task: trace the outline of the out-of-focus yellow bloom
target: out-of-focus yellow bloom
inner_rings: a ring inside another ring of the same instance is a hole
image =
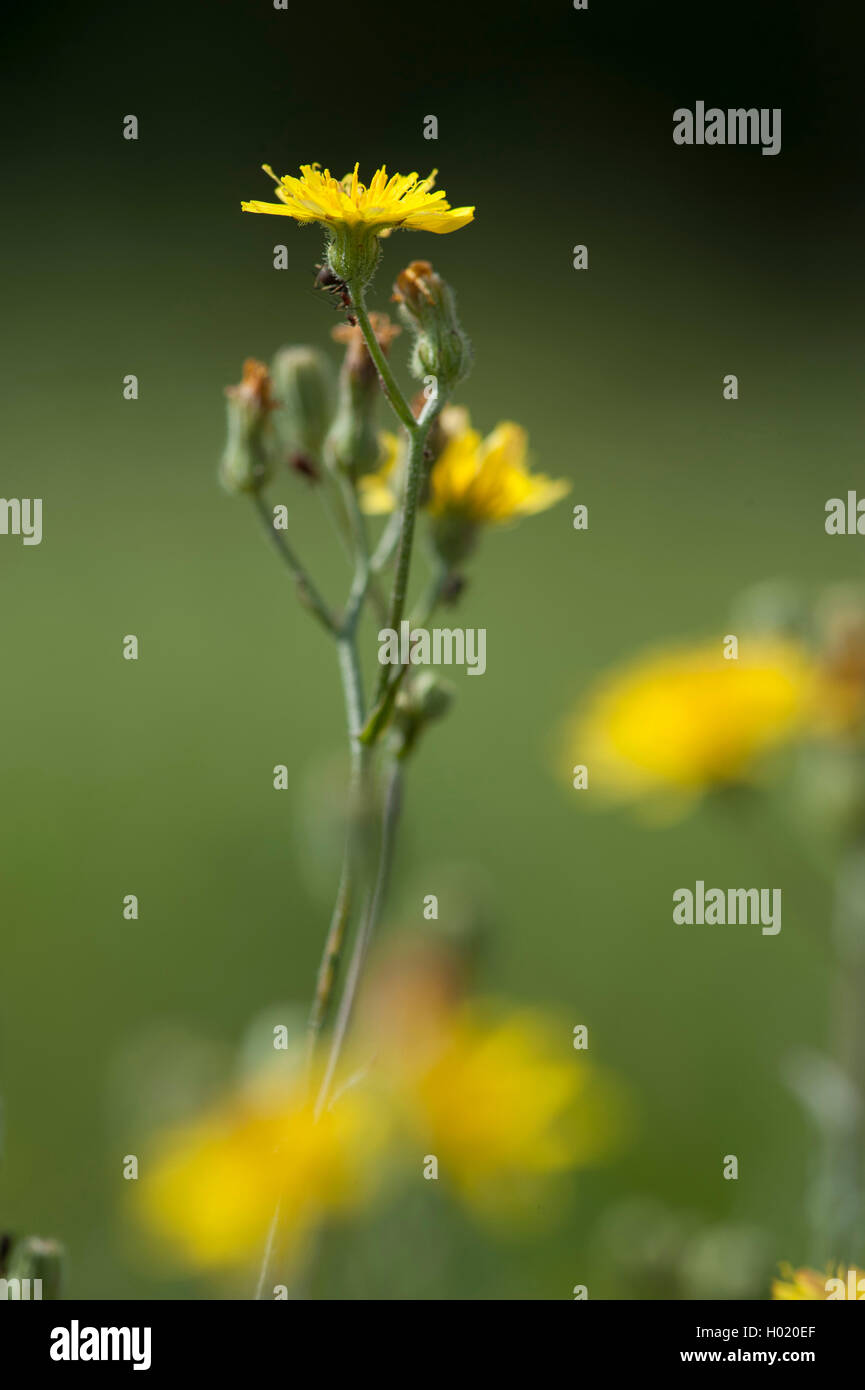
[[[571,486],[567,480],[553,480],[543,475],[530,473],[527,464],[527,433],[520,425],[503,421],[484,440],[476,430],[469,428],[446,443],[431,472],[428,511],[435,518],[459,518],[476,525],[507,522],[545,510],[563,497]]]
[[[857,1299],[865,1295],[856,1291],[860,1280],[865,1280],[865,1273],[856,1267],[846,1268],[840,1264],[834,1267],[830,1265],[824,1274],[809,1268],[794,1269],[788,1262],[779,1266],[781,1276],[773,1281],[771,1289],[771,1300],[792,1301],[826,1301],[832,1298],[850,1297],[852,1284],[852,1296]],[[840,1281],[843,1291],[836,1283],[830,1288],[830,1281]]]
[[[376,472],[360,476],[357,484],[358,498],[361,509],[366,515],[383,515],[394,511],[396,491],[399,483],[399,466],[402,455],[402,446],[397,436],[387,430],[379,433],[380,455],[380,463]]]
[[[570,738],[574,760],[589,767],[593,787],[604,794],[625,799],[666,792],[690,799],[714,786],[735,784],[749,778],[759,757],[800,732],[810,706],[814,668],[803,648],[789,641],[742,640],[738,660],[723,658],[721,643],[675,648],[644,658],[606,679],[591,697]]]
[[[146,1163],[135,1194],[141,1222],[185,1262],[200,1269],[239,1266],[260,1258],[277,1202],[281,1204],[276,1246],[282,1260],[290,1260],[302,1250],[304,1239],[321,1219],[329,1214],[348,1213],[364,1204],[372,1194],[384,1133],[380,1116],[361,1090],[348,1090],[316,1121],[305,1089],[298,1084],[291,1091],[230,1098],[186,1127],[167,1133],[153,1163]]]
[[[432,1029],[414,1020],[388,1063],[410,1132],[415,1136],[422,1152],[437,1157],[440,1178],[479,1212],[502,1215],[529,1210],[537,1200],[540,1186],[552,1177],[601,1159],[617,1138],[621,1119],[620,1101],[609,1082],[600,1081],[595,1069],[571,1049],[567,1032],[554,1033],[549,1023],[530,1012],[484,1014],[462,1007],[436,1019]]]
[[[501,422],[486,439],[470,427],[466,410],[450,407],[442,414],[460,425],[458,429],[444,428],[441,438],[443,444],[431,470],[425,509],[436,521],[473,530],[480,525],[504,523],[545,510],[567,493],[571,482],[531,473],[527,466],[527,437],[525,429],[511,422]],[[361,506],[370,512],[369,498],[374,499],[376,514],[394,510],[398,503],[398,487],[401,476],[399,445],[395,443],[377,472],[360,479]]]
[[[261,166],[277,185],[278,204],[254,201],[241,203],[243,211],[288,216],[302,223],[316,221],[334,230],[362,228],[379,236],[397,227],[443,234],[459,229],[474,219],[474,207],[451,208],[442,189],[433,193],[436,170],[424,180],[416,174],[388,176],[384,166],[377,170],[368,187],[358,180],[358,164],[350,175],[338,180],[317,164],[301,165],[301,177],[276,176],[269,165]]]

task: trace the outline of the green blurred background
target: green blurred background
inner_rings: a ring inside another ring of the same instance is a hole
[[[439,171],[452,204],[476,203],[477,223],[452,237],[391,237],[370,300],[384,309],[393,275],[410,258],[427,255],[456,288],[477,361],[461,396],[482,430],[513,417],[529,428],[536,467],[574,479],[571,503],[484,540],[459,620],[489,630],[486,679],[458,677],[458,709],[424,744],[414,767],[388,927],[421,928],[421,898],[459,864],[479,875],[492,928],[482,987],[590,1025],[592,1055],[617,1071],[634,1093],[639,1123],[629,1150],[598,1174],[579,1179],[570,1215],[537,1240],[502,1240],[431,1210],[404,1210],[336,1242],[314,1289],[319,1297],[567,1298],[574,1283],[621,1296],[599,1235],[606,1212],[634,1194],[767,1230],[773,1259],[807,1256],[803,1193],[814,1140],[779,1076],[789,1048],[825,1040],[829,885],[809,869],[785,824],[707,810],[669,831],[646,831],[626,813],[595,814],[578,805],[566,772],[577,755],[555,733],[600,670],[659,640],[726,632],[728,604],[743,586],[781,574],[815,586],[861,574],[860,540],[824,535],[824,501],[857,485],[861,454],[861,179],[854,184],[847,151],[861,133],[850,39],[838,4],[618,5],[443,3],[421,7],[160,1],[141,8],[46,6],[12,20],[6,120],[4,495],[44,498],[43,545],[0,539],[3,588],[1,1088],[5,1120],[0,1216],[8,1229],[58,1236],[70,1250],[68,1294],[83,1297],[207,1297],[215,1287],[149,1264],[123,1211],[122,1155],[145,1152],[153,1124],[227,1076],[252,1024],[308,1000],[327,914],[327,884],[309,790],[341,786],[344,735],[333,651],[301,611],[248,506],[217,487],[226,384],[239,379],[242,360],[292,342],[323,342],[338,317],[312,285],[319,230],[240,214],[240,199],[270,197],[262,161],[290,173],[301,162]],[[736,932],[682,934],[671,926],[671,890],[696,880],[784,886],[784,929],[776,939]],[[679,148],[671,142],[673,108],[696,102],[783,107],[783,150]],[[292,509],[296,541],[336,599],[344,571],[315,496],[286,476],[273,495]],[[721,1155],[740,1155],[740,1182],[720,1181]],[[272,791],[273,764],[288,764],[293,790]],[[589,505],[590,530],[572,531],[572,502]],[[122,921],[122,896],[139,894],[140,921]],[[140,661],[120,659],[125,633],[140,636]],[[739,375],[739,402],[722,401],[722,376]],[[571,269],[574,244],[589,245],[589,272]],[[121,399],[125,374],[139,375],[140,400]],[[140,119],[138,142],[121,139],[126,113]],[[438,115],[439,141],[422,140],[424,115]],[[272,269],[274,243],[287,244],[290,269]]]

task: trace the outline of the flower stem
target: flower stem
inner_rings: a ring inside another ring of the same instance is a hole
[[[410,433],[414,431],[417,423],[410,406],[396,380],[371,325],[365,304],[365,294],[362,286],[350,283],[349,288],[353,312],[361,329],[368,350],[378,372],[386,398],[400,421]]]
[[[316,1102],[315,1115],[317,1119],[326,1106],[330,1089],[342,1051],[350,1022],[368,949],[381,912],[389,878],[402,799],[402,771],[399,763],[395,762],[391,765],[384,801],[378,866],[374,884],[368,898],[366,908],[358,928],[351,960],[335,1024],[328,1062]]]
[[[294,577],[301,602],[332,635],[337,633],[337,624],[327,605],[319,593],[313,581],[295,554],[285,535],[274,528],[272,515],[263,497],[257,491],[253,496],[254,505],[275,547]]]
[[[397,550],[393,586],[388,613],[387,626],[398,632],[405,606],[412,554],[418,498],[424,465],[426,439],[434,414],[434,409],[424,413],[411,432],[408,471],[402,504],[399,541]],[[388,668],[382,665],[374,698],[374,705],[378,705],[385,693],[388,683]]]

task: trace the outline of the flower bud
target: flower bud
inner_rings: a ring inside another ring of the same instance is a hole
[[[57,1241],[33,1236],[19,1241],[13,1248],[9,1264],[7,1279],[30,1280],[30,1297],[45,1300],[57,1300],[60,1295],[63,1253],[63,1248]],[[33,1292],[33,1280],[42,1281],[38,1293]]]
[[[404,757],[412,750],[419,736],[429,724],[444,717],[449,712],[455,697],[455,689],[431,672],[426,671],[418,675],[409,686],[402,686],[395,700],[393,726],[399,739],[399,756]]]
[[[816,610],[815,621],[818,652],[819,677],[815,701],[818,727],[823,733],[861,745],[865,734],[865,594],[856,586],[833,586],[824,595]]]
[[[283,347],[275,356],[271,365],[271,380],[277,408],[274,414],[274,421],[279,437],[290,457],[299,456],[314,464],[320,459],[322,446],[332,419],[335,397],[335,383],[333,369],[324,354],[309,346]]]
[[[355,478],[374,469],[379,461],[380,447],[376,416],[380,394],[377,370],[368,350],[360,326],[339,325],[331,331],[333,339],[345,345],[346,351],[340,374],[338,407],[327,441],[328,462]],[[383,353],[387,354],[393,340],[401,331],[386,315],[371,313],[370,324]]]
[[[250,357],[244,362],[242,383],[225,388],[227,403],[227,439],[220,466],[220,479],[226,490],[233,493],[254,493],[268,481],[272,467],[271,428],[270,417],[274,404],[271,393],[269,373],[265,364]]]
[[[347,285],[364,289],[372,278],[381,255],[379,236],[368,225],[340,223],[329,230],[329,239],[326,247],[325,258],[336,277]]]
[[[393,300],[400,305],[400,316],[416,335],[410,369],[417,378],[434,377],[438,393],[447,394],[468,375],[472,361],[471,345],[458,319],[453,292],[428,261],[414,261],[398,275],[394,288]]]
[[[787,639],[801,638],[809,618],[804,594],[799,587],[784,580],[767,580],[750,586],[739,595],[733,606],[731,616],[731,631],[736,632],[740,627],[760,636]]]

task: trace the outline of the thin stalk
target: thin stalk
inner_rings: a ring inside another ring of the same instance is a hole
[[[379,859],[375,882],[368,899],[366,910],[357,931],[353,952],[335,1024],[329,1057],[315,1107],[315,1118],[319,1117],[326,1106],[330,1089],[342,1051],[350,1022],[369,946],[379,918],[387,888],[393,856],[395,838],[402,802],[402,769],[395,761],[391,767],[386,790],[383,810]]]
[[[295,578],[302,601],[336,639],[352,762],[349,816],[340,882],[318,974],[309,1023],[308,1076],[312,1075],[315,1049],[332,1000],[353,903],[360,898],[364,904],[337,1016],[332,1043],[314,1111],[317,1120],[326,1104],[347,1034],[368,949],[383,906],[390,871],[401,801],[402,771],[396,760],[390,767],[375,858],[373,829],[372,749],[365,740],[365,704],[356,637],[361,610],[371,588],[376,597],[375,577],[396,552],[395,574],[388,612],[389,626],[398,628],[405,607],[427,435],[440,405],[434,397],[416,419],[393,374],[369,321],[362,286],[349,285],[353,308],[388,401],[409,436],[409,461],[401,510],[388,525],[372,559],[355,491],[348,479],[343,479],[343,494],[355,559],[355,572],[342,620],[336,621],[283,535],[275,531],[265,502],[256,494],[255,503],[276,547]],[[255,1298],[263,1298],[278,1234],[281,1198],[272,1218]],[[385,693],[388,672],[383,667],[377,697]],[[433,604],[440,594],[443,576],[439,576]]]
[[[403,665],[386,685],[373,707],[360,734],[360,742],[368,746],[374,745],[387,724],[398,691],[409,669],[409,665]],[[411,624],[424,624],[428,622],[438,604],[448,577],[448,568],[437,558],[428,586],[412,613]]]
[[[390,516],[371,560],[371,567],[374,573],[378,574],[389,564],[396,550],[399,540],[401,529],[401,515],[399,510],[395,510]]]
[[[361,675],[353,633],[339,635],[337,647],[352,761],[349,801],[349,819],[338,891],[318,973],[316,987],[308,1024],[307,1059],[307,1080],[311,1081],[315,1050],[330,1006],[350,915],[351,903],[357,892],[356,881],[365,877],[364,863],[369,861],[370,761],[369,751],[362,746],[357,735],[363,719],[364,702]],[[279,1226],[281,1196],[271,1219],[257,1285],[255,1299],[262,1300],[268,1279]]]
[[[423,472],[426,440],[433,417],[433,411],[425,412],[411,433],[407,478],[402,504],[399,538],[392,591],[386,626],[398,632],[403,615],[406,600],[413,545],[419,491]],[[373,704],[378,704],[385,692],[388,684],[388,668],[382,665]]]
[[[394,376],[389,364],[372,328],[365,305],[365,295],[363,287],[351,283],[349,287],[353,311],[381,380],[384,393],[396,415],[408,431],[412,434],[417,424],[410,406]]]
[[[311,578],[294,552],[284,533],[274,528],[272,515],[264,499],[257,491],[253,496],[254,505],[277,551],[291,572],[296,583],[298,594],[302,603],[330,633],[335,635],[337,631],[337,623]]]

